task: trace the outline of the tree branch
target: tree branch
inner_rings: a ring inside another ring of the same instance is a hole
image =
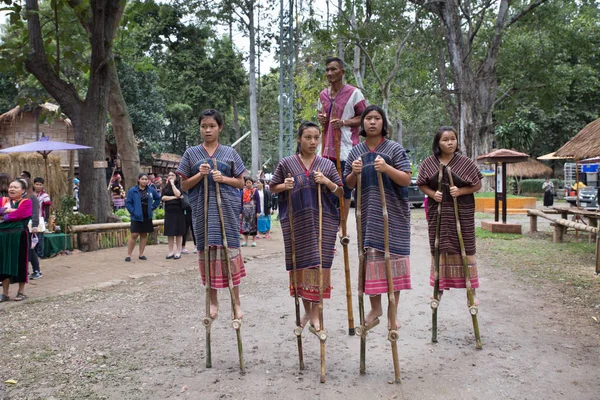
[[[39,8],[37,0],[26,0],[26,10],[30,51],[28,55],[25,64],[27,71],[34,75],[44,87],[49,94],[59,103],[64,111],[66,115],[74,115],[78,113],[82,106],[82,102],[75,87],[60,78],[48,61],[43,40],[38,12]]]
[[[519,20],[522,17],[548,0],[535,0],[517,14],[510,19],[506,26],[508,27]]]

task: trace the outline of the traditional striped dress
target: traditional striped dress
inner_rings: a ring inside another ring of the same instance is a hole
[[[451,288],[465,288],[466,286],[460,247],[456,227],[456,223],[453,202],[449,189],[449,179],[444,166],[442,185],[443,200],[442,204],[441,223],[439,247],[440,257],[439,286],[441,290],[447,290]],[[474,214],[475,210],[475,203],[473,194],[460,196],[457,199],[461,229],[469,266],[471,286],[475,288],[479,287],[478,272],[476,259],[475,224]],[[477,165],[467,157],[456,153],[448,164],[451,169],[455,186],[462,187],[476,185],[483,177]],[[437,192],[438,188],[439,162],[437,157],[433,155],[425,159],[419,169],[417,185],[426,185]],[[432,197],[428,202],[428,226],[430,249],[432,255],[431,266],[430,285],[434,286],[434,278],[433,274],[435,262],[435,239],[438,211],[438,204]]]
[[[288,196],[292,196],[292,211],[295,243],[296,275],[299,296],[304,299],[315,302],[319,302],[319,284],[318,267],[320,263],[318,242],[319,230],[318,186],[314,180],[314,172],[319,170],[331,181],[341,187],[342,183],[334,165],[331,161],[317,155],[307,170],[297,154],[285,158],[280,161],[273,175],[271,186],[283,183],[290,172],[295,182],[294,188],[290,191],[284,191],[279,194],[278,199],[280,209],[279,213],[285,244],[286,268],[289,272],[290,284],[290,294],[294,296],[294,291],[292,271],[292,254]],[[331,290],[330,281],[330,269],[333,261],[335,245],[339,222],[339,213],[325,185],[322,185],[322,246],[323,298],[330,298]]]
[[[205,284],[205,217],[208,217],[208,239],[210,262],[211,288],[228,288],[228,274],[225,259],[227,253],[229,256],[234,286],[239,285],[246,273],[240,249],[239,234],[240,222],[239,218],[240,206],[240,193],[238,189],[226,184],[219,184],[227,243],[227,249],[223,248],[220,220],[217,205],[215,182],[210,173],[205,179],[209,178],[209,196],[208,213],[204,208],[204,181],[202,180],[194,187],[189,190],[189,199],[192,210],[193,231],[195,235],[199,259],[199,266],[203,284]],[[213,170],[213,158],[217,160],[217,167],[225,177],[238,177],[245,172],[245,167],[238,153],[231,147],[219,145],[211,156],[202,144],[187,149],[183,156],[178,168],[177,173],[185,179],[192,177],[198,173],[200,165],[207,162]]]
[[[365,284],[364,293],[370,295],[376,295],[388,292],[384,252],[383,212],[377,174],[374,166],[374,162],[377,156],[381,156],[388,164],[401,171],[411,172],[410,162],[403,147],[396,142],[383,138],[381,142],[372,152],[365,142],[354,147],[348,157],[343,176],[349,175],[352,171],[352,162],[360,157],[363,164],[363,168],[361,176],[362,192],[361,197],[361,225],[363,241],[362,247],[365,257]],[[389,242],[390,258],[392,269],[394,291],[411,289],[410,268],[410,213],[407,188],[398,185],[389,178],[386,173],[382,173],[388,215],[389,229]]]

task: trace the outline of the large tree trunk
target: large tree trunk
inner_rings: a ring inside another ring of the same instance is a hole
[[[110,77],[110,94],[109,98],[108,109],[114,131],[118,152],[121,160],[125,186],[127,188],[134,187],[137,183],[137,178],[140,168],[140,163],[139,154],[132,126],[131,118],[121,90],[117,70],[115,63],[110,63],[109,71]]]
[[[105,161],[105,141],[106,107],[99,107],[96,101],[86,101],[79,115],[72,119],[77,143],[82,143],[94,148],[79,152],[80,201],[80,212],[95,215],[96,222],[105,223],[110,212],[108,192],[106,188],[106,177],[104,168],[94,168],[94,161]],[[108,97],[107,89],[102,95]]]
[[[442,54],[440,60],[440,76],[442,88],[449,112],[453,120],[455,119],[455,104],[458,104],[460,143],[461,149],[466,156],[475,159],[478,155],[490,151],[494,131],[492,118],[496,100],[498,82],[495,67],[504,32],[514,23],[547,0],[531,0],[527,2],[517,2],[521,9],[510,14],[511,0],[503,0],[478,4],[481,8],[475,11],[466,3],[461,3],[457,0],[449,0],[442,2],[436,2],[424,0],[409,0],[413,3],[423,6],[439,18],[442,28],[441,33],[445,41],[453,74],[454,88],[458,101],[454,102],[449,94],[445,71],[445,61]],[[483,34],[480,28],[484,21],[489,21],[491,16],[495,18],[493,32],[484,39],[477,37]],[[482,48],[473,49],[474,43],[484,42]],[[472,60],[475,53],[480,61]],[[481,53],[486,56],[481,58]]]
[[[249,1],[248,18],[249,40],[249,96],[250,108],[251,134],[251,175],[256,176],[258,171],[259,157],[259,130],[258,123],[257,96],[256,70],[255,66],[256,62],[256,33],[254,23],[254,1]]]
[[[90,78],[85,101],[81,101],[75,87],[62,79],[49,63],[46,54],[40,25],[38,0],[26,0],[29,46],[26,63],[26,69],[37,78],[51,96],[60,104],[63,111],[73,122],[76,140],[79,144],[91,146],[92,149],[81,151],[79,157],[80,185],[80,212],[95,215],[97,222],[105,222],[109,214],[109,197],[106,188],[105,172],[103,168],[94,168],[93,161],[105,161],[105,131],[110,83],[109,66],[112,61],[112,45],[115,32],[123,12],[125,3],[118,0],[96,0],[89,4],[89,12],[81,12],[77,15],[88,34],[91,45]],[[82,5],[75,1],[69,4],[75,8]]]

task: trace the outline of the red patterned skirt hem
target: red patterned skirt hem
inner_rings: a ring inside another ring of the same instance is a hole
[[[449,254],[445,253],[440,255],[440,273],[439,286],[440,290],[458,289],[462,289],[466,288],[466,283],[462,258],[461,254]],[[474,255],[467,256],[471,287],[475,289],[479,287],[478,268],[475,254]],[[433,288],[435,282],[434,278],[435,260],[433,256],[431,260],[430,280],[430,284]]]
[[[298,291],[298,296],[303,299],[312,302],[320,302],[319,285],[319,271],[318,267],[311,267],[297,270],[296,272],[296,276]],[[331,276],[329,268],[322,268],[323,278],[323,298],[328,300],[331,296],[331,289],[330,280]],[[294,291],[293,272],[289,270],[289,285],[290,295],[294,297]]]
[[[376,295],[388,293],[388,285],[385,262],[385,254],[373,248],[367,248],[365,254],[366,259],[365,262],[366,271],[365,276],[365,284],[364,293],[368,295]],[[408,290],[412,289],[411,285],[410,268],[410,261],[409,256],[394,255],[390,255],[390,260],[392,272],[393,291]]]
[[[229,288],[227,265],[225,257],[228,253],[229,259],[229,265],[231,265],[233,286],[237,286],[241,284],[241,279],[246,276],[246,273],[242,255],[239,248],[232,248],[226,249],[222,247],[214,246],[210,246],[209,250],[210,264],[210,280],[211,288],[216,289]],[[206,286],[204,251],[198,251],[198,265],[202,280],[202,284]]]

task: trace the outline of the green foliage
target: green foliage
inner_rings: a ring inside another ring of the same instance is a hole
[[[163,208],[159,208],[153,211],[153,220],[157,220],[164,219],[165,212]]]
[[[544,192],[542,188],[545,179],[524,179],[521,183],[521,193],[534,194],[543,194]],[[558,190],[563,183],[560,179],[551,179],[555,190]]]
[[[119,209],[115,211],[115,215],[120,218],[121,221],[124,222],[130,222],[130,216],[129,212],[125,209]]]
[[[85,225],[94,223],[95,219],[93,215],[88,215],[75,212],[72,210],[76,204],[75,198],[65,195],[60,198],[60,206],[58,210],[56,210],[56,215],[55,224],[60,226],[62,232],[64,233],[68,232],[69,227],[76,225]]]

